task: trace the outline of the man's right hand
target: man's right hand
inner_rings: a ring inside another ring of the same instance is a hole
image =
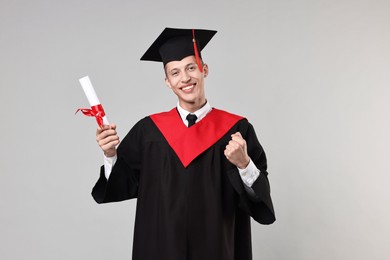
[[[117,125],[114,124],[110,125],[103,125],[98,127],[96,133],[96,140],[99,145],[103,151],[105,156],[108,157],[112,157],[116,155],[116,147],[119,143],[120,141],[116,131],[116,126]]]

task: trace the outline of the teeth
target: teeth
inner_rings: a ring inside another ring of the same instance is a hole
[[[183,90],[187,90],[192,88],[194,86],[192,85],[189,86],[185,87],[184,86]]]

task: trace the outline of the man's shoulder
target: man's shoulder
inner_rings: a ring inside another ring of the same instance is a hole
[[[236,125],[248,124],[248,120],[244,116],[229,112],[228,111],[216,108],[213,107],[212,112],[210,113],[213,117],[215,121],[216,120],[221,123],[227,122],[231,122],[231,121],[235,122],[235,126]]]
[[[246,133],[251,132],[255,132],[255,130],[253,126],[249,120],[244,116],[238,115],[227,111],[214,108],[212,109],[215,110],[216,110],[218,115],[216,116],[223,118],[223,117],[228,118],[230,118],[230,120],[235,120],[236,122],[233,127],[234,131],[239,131],[246,134]]]
[[[151,120],[150,116],[144,116],[144,117],[140,119],[131,127],[130,132],[133,131],[146,131],[144,130],[150,128]]]
[[[212,112],[218,114],[218,116],[222,116],[231,118],[244,119],[245,119],[245,117],[240,115],[229,112],[225,110],[220,109],[213,107]]]
[[[138,121],[134,126],[148,124],[151,120],[152,118],[157,117],[162,117],[171,116],[175,114],[172,112],[175,112],[176,108],[172,108],[174,109],[167,111],[158,112],[147,115],[140,119]]]
[[[175,108],[170,109],[172,110],[160,112],[152,114],[146,117],[149,118],[153,118],[151,119],[158,117],[162,118],[177,116],[178,114],[177,109]]]
[[[151,114],[140,119],[132,128],[132,130],[139,131],[143,131],[147,132],[151,129],[155,129],[156,123],[157,122],[175,122],[176,118],[178,115],[176,108],[174,108],[169,111],[160,112],[152,114]]]

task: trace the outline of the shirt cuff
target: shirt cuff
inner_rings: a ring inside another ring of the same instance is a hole
[[[241,178],[243,182],[247,187],[251,188],[251,187],[255,181],[256,181],[260,174],[260,170],[257,169],[257,168],[251,159],[247,167],[243,169],[241,169],[237,167],[238,170]]]
[[[117,159],[117,155],[116,155],[112,157],[106,157],[104,154],[104,166],[105,176],[107,180],[108,180],[113,167]]]

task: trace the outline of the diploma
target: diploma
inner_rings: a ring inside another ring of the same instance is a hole
[[[105,125],[109,125],[109,123],[105,114],[103,107],[100,102],[98,98],[90,80],[88,76],[86,76],[78,80],[80,83],[91,107],[90,109],[85,108],[81,108],[76,111],[76,112],[81,111],[84,115],[88,116],[92,116],[95,117],[97,122],[99,126]]]

